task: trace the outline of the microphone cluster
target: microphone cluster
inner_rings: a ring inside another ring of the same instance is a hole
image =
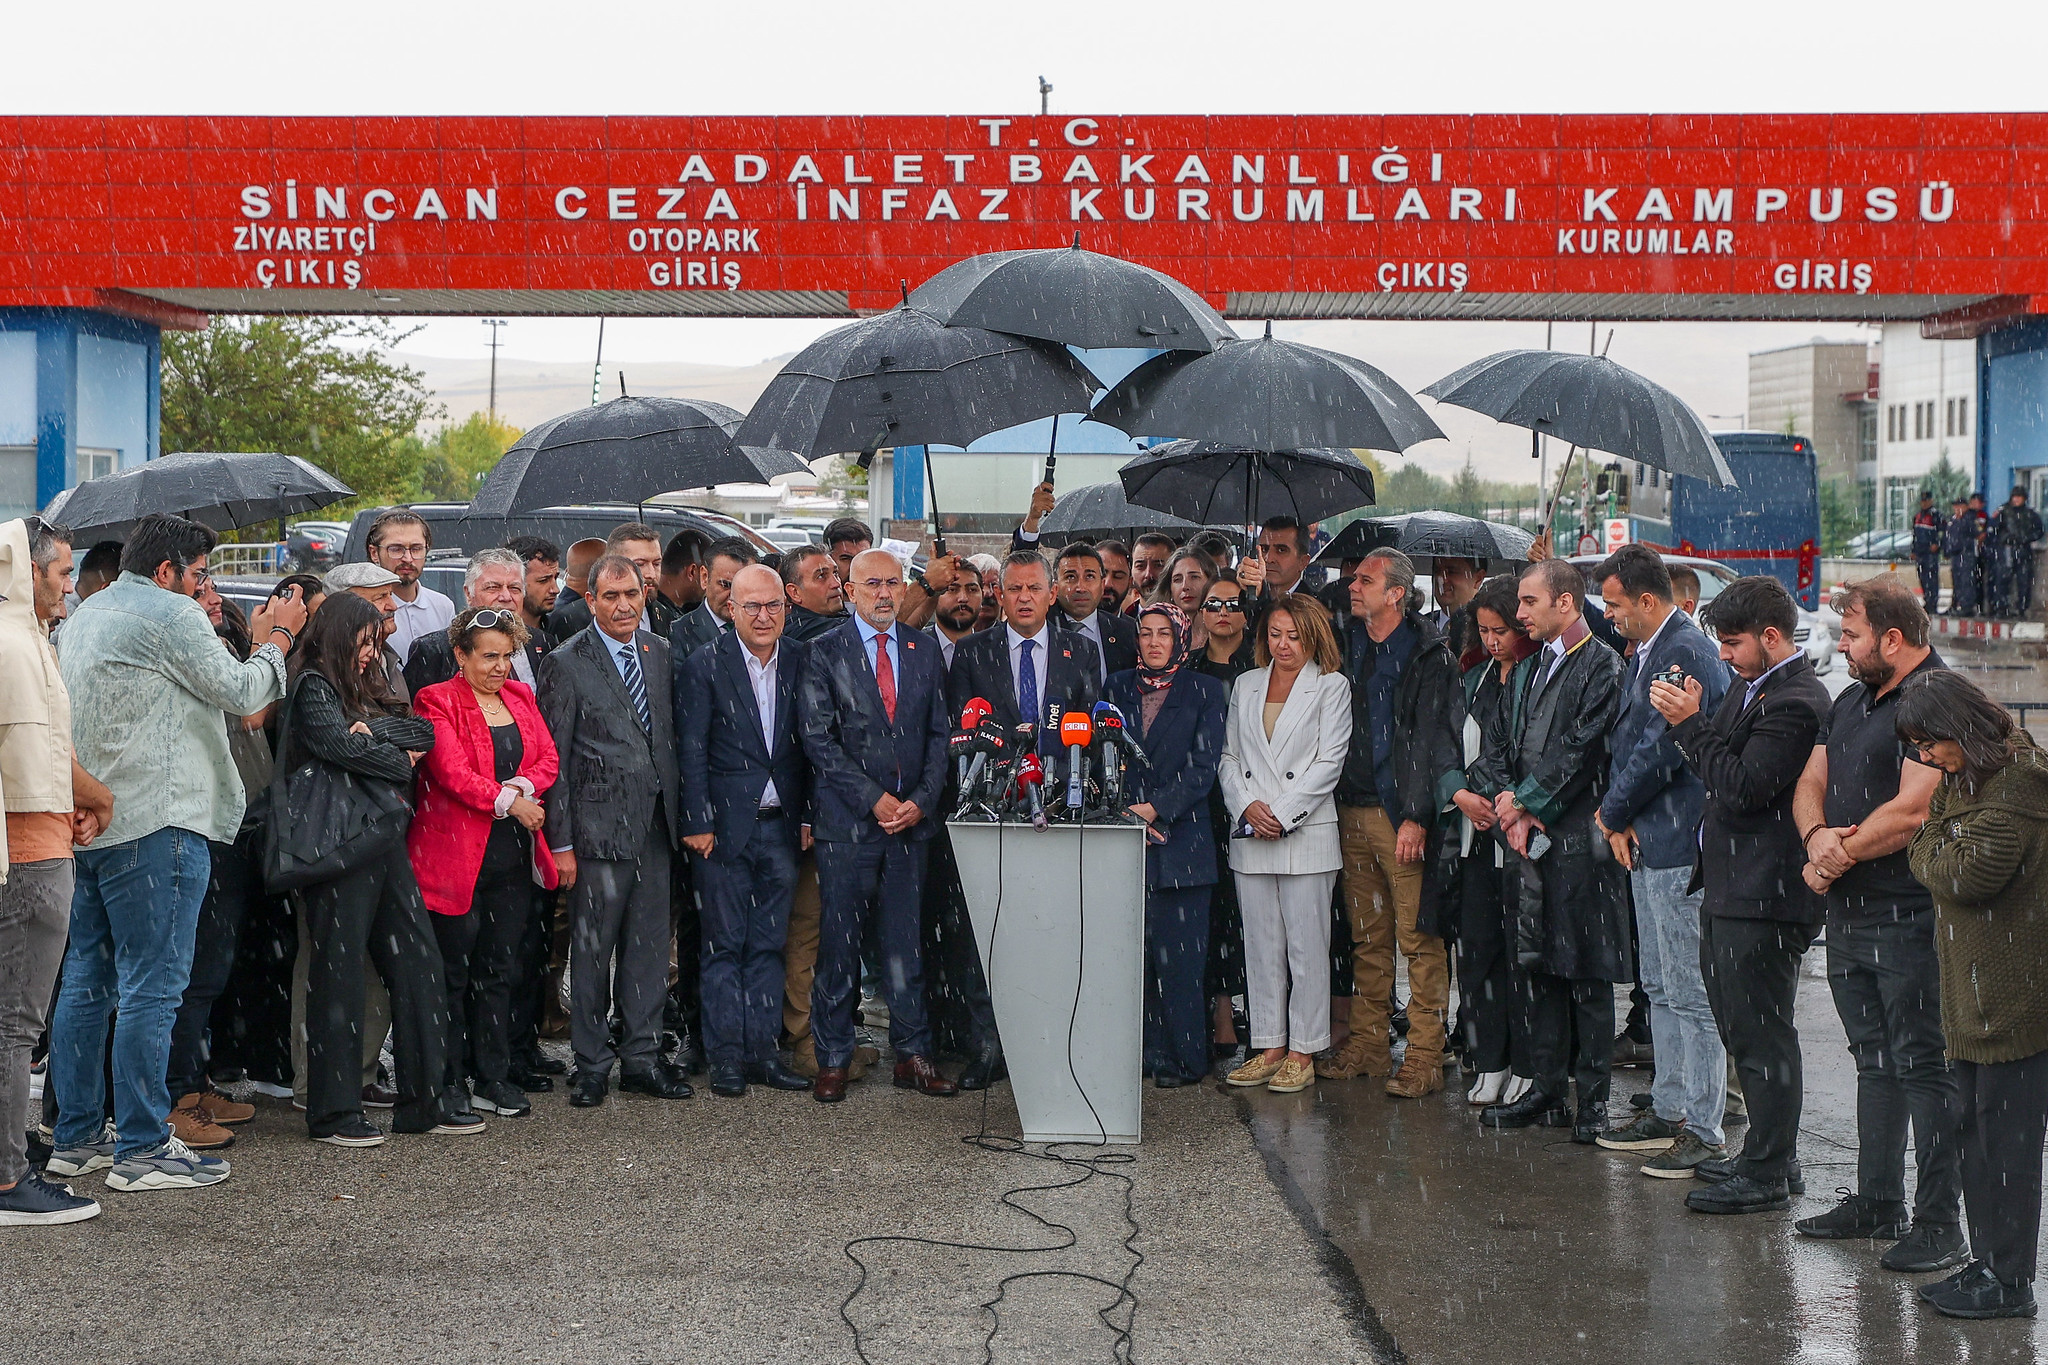
[[[1130,767],[1149,768],[1149,760],[1125,725],[1121,709],[1103,700],[1090,709],[1070,708],[1060,699],[1049,702],[1043,714],[1009,730],[993,719],[993,707],[979,696],[966,703],[948,749],[955,759],[959,799],[954,819],[1028,819],[1041,830],[1053,823],[1140,823],[1126,812],[1126,777]],[[1065,764],[1063,785],[1057,766]],[[1040,745],[1041,734],[1051,743]]]

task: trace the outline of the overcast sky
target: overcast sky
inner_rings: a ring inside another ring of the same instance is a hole
[[[90,5],[10,5],[6,25],[12,60],[0,85],[0,111],[28,113],[998,113],[1035,110],[1039,75],[1053,82],[1052,112],[1095,113],[1943,111],[2040,107],[2048,7],[2037,0],[1838,4],[1801,0],[1719,0],[1712,4],[1409,3],[1133,4],[1039,0],[1027,5],[796,0],[724,5],[660,3],[453,3],[443,0],[318,5],[104,0]],[[1746,351],[1808,338],[1867,334],[1844,324],[1660,324],[1623,330],[1613,353],[1665,378],[1708,414],[1739,413]],[[607,325],[606,358],[743,364],[800,347],[831,322],[641,318]],[[595,341],[595,321],[516,319],[504,334],[505,354],[541,360],[588,359]],[[1381,324],[1357,334],[1388,350],[1384,367],[1415,383],[1399,352],[1444,353],[1453,334],[1427,324]],[[432,321],[407,347],[427,354],[482,357],[488,330],[466,318]],[[1530,344],[1530,324],[1457,325],[1454,350]]]

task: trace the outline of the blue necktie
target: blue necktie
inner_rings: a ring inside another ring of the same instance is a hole
[[[619,655],[622,665],[622,677],[634,705],[639,722],[644,732],[651,733],[651,720],[644,682],[636,652],[631,643],[619,646]]]
[[[1021,656],[1018,688],[1021,714],[1021,721],[1035,725],[1038,721],[1039,691],[1033,659],[1035,641],[1028,639],[1021,641]]]

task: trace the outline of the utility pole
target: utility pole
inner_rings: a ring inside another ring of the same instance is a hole
[[[602,353],[605,318],[601,315],[597,338],[596,354],[590,405],[594,407],[599,405],[602,368]]]
[[[1049,95],[1054,87],[1041,74],[1038,78],[1038,90],[1041,101],[1041,116],[1045,116],[1049,111]]]
[[[507,324],[504,320],[486,318],[482,320],[483,324],[492,329],[489,345],[491,353],[489,391],[489,411],[492,421],[496,422],[496,378],[498,351],[500,345],[499,330]]]

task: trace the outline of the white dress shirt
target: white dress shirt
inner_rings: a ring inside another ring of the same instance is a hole
[[[415,600],[410,602],[394,594],[397,608],[394,618],[394,633],[389,643],[402,659],[409,658],[413,642],[422,636],[446,630],[453,621],[456,614],[452,601],[444,594],[422,584],[418,588]]]
[[[741,648],[760,721],[765,745],[772,759],[775,742],[775,716],[777,700],[777,670],[779,662],[779,644],[764,664],[751,650]],[[781,801],[771,776],[765,786],[759,804],[763,810],[780,808]]]
[[[1020,705],[1024,694],[1021,666],[1022,654],[1020,646],[1027,638],[1033,642],[1032,660],[1036,685],[1035,692],[1041,709],[1048,699],[1046,688],[1048,669],[1048,653],[1052,633],[1046,623],[1042,622],[1037,634],[1029,637],[1020,634],[1013,626],[1005,625],[1014,693]],[[1041,717],[1024,715],[1020,720],[1027,723],[1038,723]]]
[[[1098,655],[1098,687],[1107,682],[1107,657],[1106,642],[1102,633],[1101,611],[1099,607],[1084,619],[1068,618],[1070,629],[1084,636],[1095,645]]]

